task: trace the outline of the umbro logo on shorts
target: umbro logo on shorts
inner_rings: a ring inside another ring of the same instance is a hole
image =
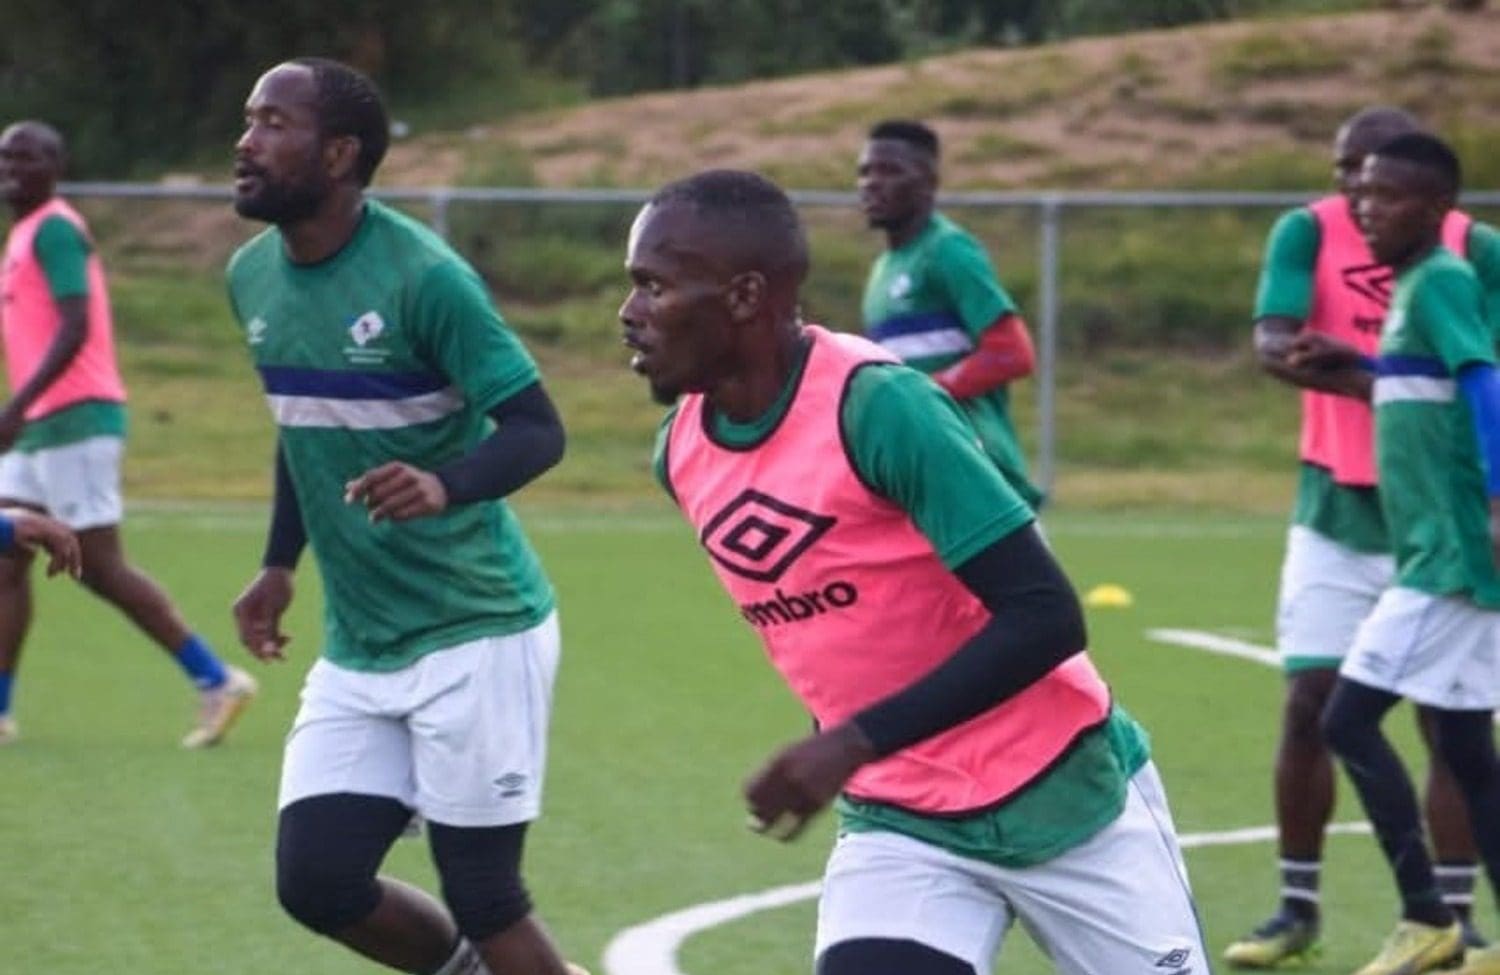
[[[837,522],[835,517],[816,514],[752,489],[746,489],[710,519],[702,530],[701,543],[715,561],[737,575],[760,582],[775,583],[796,560]]]
[[[524,794],[527,778],[525,774],[517,772],[510,772],[497,777],[493,782],[500,790],[500,798],[515,798]]]
[[[1186,967],[1192,953],[1189,948],[1176,948],[1161,956],[1155,963],[1155,967],[1159,969],[1172,969],[1170,975],[1190,975],[1192,968]]]

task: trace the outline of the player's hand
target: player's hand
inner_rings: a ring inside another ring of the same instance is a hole
[[[262,661],[285,660],[284,648],[291,640],[281,629],[281,618],[292,602],[293,595],[292,572],[285,568],[268,566],[262,569],[235,601],[232,610],[240,642],[253,656]]]
[[[1295,368],[1331,369],[1360,367],[1362,356],[1353,346],[1320,332],[1303,330],[1291,341],[1286,354],[1286,363]]]
[[[436,475],[402,462],[389,462],[368,471],[345,484],[345,503],[362,503],[367,507],[371,522],[386,520],[401,521],[436,514],[446,510],[448,503],[447,490]]]
[[[748,825],[753,830],[787,842],[799,835],[814,815],[828,805],[858,768],[877,757],[871,744],[856,725],[849,723],[815,734],[784,748],[746,782],[744,793],[749,811]]]
[[[38,513],[20,509],[6,510],[6,515],[13,521],[14,543],[29,550],[40,548],[48,553],[47,576],[53,576],[65,572],[76,580],[81,577],[81,551],[76,535],[62,523]]]
[[[0,411],[0,452],[5,452],[12,448],[19,437],[24,425],[24,413],[9,404]]]

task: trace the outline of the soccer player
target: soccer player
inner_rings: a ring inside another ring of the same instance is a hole
[[[91,592],[112,604],[175,660],[201,696],[198,719],[181,744],[194,749],[220,742],[258,689],[248,674],[223,664],[205,641],[191,631],[165,591],[127,560],[118,528],[123,516],[120,479],[126,421],[125,390],[116,363],[111,312],[103,267],[81,216],[55,192],[66,154],[61,136],[45,123],[26,120],[0,131],[0,191],[14,216],[0,273],[0,320],[11,396],[0,408],[0,503],[47,511],[77,533],[82,555],[82,581]],[[0,744],[16,740],[19,730],[11,711],[14,683],[31,616],[30,551],[24,548],[0,557]]]
[[[1282,215],[1271,231],[1256,300],[1255,346],[1264,370],[1302,390],[1301,469],[1282,571],[1276,638],[1287,679],[1273,787],[1279,837],[1281,903],[1277,913],[1225,950],[1225,959],[1236,966],[1261,967],[1306,960],[1318,942],[1322,841],[1335,804],[1333,763],[1317,723],[1357,628],[1391,580],[1395,565],[1377,491],[1369,373],[1293,366],[1287,354],[1298,334],[1318,333],[1367,355],[1376,353],[1394,274],[1372,254],[1354,220],[1354,198],[1364,158],[1380,144],[1420,128],[1412,115],[1391,107],[1371,107],[1354,114],[1338,131],[1333,148],[1336,193]],[[1425,810],[1438,858],[1437,873],[1445,901],[1460,915],[1471,943],[1481,943],[1470,917],[1476,873],[1475,853],[1462,798],[1432,741],[1432,718],[1419,708],[1430,755]],[[1453,210],[1443,224],[1443,238],[1454,251],[1469,258],[1500,300],[1500,233]]]
[[[702,539],[715,571],[782,675],[816,718],[817,732],[780,750],[746,783],[745,796],[754,829],[789,840],[823,807],[837,799],[842,828],[824,877],[815,950],[819,975],[972,975],[986,971],[1012,921],[1022,921],[1063,974],[1151,971],[1206,975],[1208,966],[1170,813],[1141,728],[1115,703],[1085,651],[1084,620],[1074,592],[1034,528],[1034,515],[981,450],[963,413],[945,392],[865,338],[835,334],[798,320],[798,292],[809,266],[805,234],[785,193],[754,173],[712,170],[664,187],[640,212],[631,230],[626,261],[632,287],[620,311],[625,343],[659,403],[679,402],[663,423],[656,456],[656,474]]]
[[[858,161],[858,192],[869,225],[884,232],[888,248],[872,265],[864,292],[863,315],[866,334],[910,366],[928,374],[958,402],[979,435],[984,448],[1009,484],[1033,509],[1041,505],[1043,493],[1028,480],[1024,455],[1009,415],[1009,383],[1033,373],[1035,357],[1029,332],[1013,301],[999,281],[981,243],[935,207],[940,146],[936,132],[918,121],[888,120],[873,126]]]
[[[1377,957],[1359,975],[1416,973],[1450,965],[1464,953],[1460,923],[1439,892],[1408,773],[1379,727],[1385,714],[1404,697],[1428,708],[1434,719],[1437,744],[1464,796],[1481,860],[1496,892],[1500,894],[1500,761],[1495,750],[1490,714],[1500,701],[1500,410],[1500,375],[1482,287],[1473,268],[1444,245],[1443,224],[1460,188],[1460,165],[1449,147],[1432,135],[1408,132],[1377,148],[1362,165],[1358,216],[1374,257],[1398,274],[1374,365],[1375,438],[1381,503],[1396,554],[1395,578],[1359,629],[1321,719],[1325,737],[1352,780],[1395,876],[1403,907],[1400,922]],[[1369,364],[1352,350],[1313,332],[1295,339],[1289,362],[1339,370]],[[1470,949],[1459,972],[1468,975],[1500,974],[1500,946]]]
[[[371,80],[338,62],[308,57],[281,64],[262,74],[249,95],[234,164],[235,210],[272,225],[233,255],[228,272],[231,301],[279,430],[273,508],[263,566],[233,607],[240,640],[260,660],[281,660],[288,637],[280,630],[299,553],[310,542],[327,593],[322,654],[309,673],[283,759],[276,865],[280,903],[298,922],[386,966],[418,975],[564,975],[570,971],[535,915],[519,870],[526,828],[540,811],[547,724],[560,647],[554,593],[537,557],[503,498],[553,466],[563,454],[564,431],[531,357],[499,316],[475,270],[426,227],[364,195],[388,145],[388,116]],[[445,903],[376,870],[415,812],[426,821]]]
[[[29,550],[42,549],[48,553],[49,559],[46,571],[49,577],[64,572],[77,579],[81,571],[81,557],[77,538],[67,526],[44,515],[22,509],[0,510],[0,553],[7,553],[19,549]]]

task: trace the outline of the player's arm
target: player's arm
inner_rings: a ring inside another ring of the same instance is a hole
[[[39,513],[20,509],[11,509],[0,513],[0,554],[16,549],[30,550],[40,548],[48,553],[47,575],[52,576],[65,572],[76,579],[81,576],[81,555],[79,543],[74,533],[64,524]]]
[[[956,399],[972,398],[994,390],[1008,383],[1032,374],[1035,368],[1034,346],[1026,324],[1019,314],[1007,310],[992,324],[983,329],[976,338],[974,350],[948,367],[932,375],[934,381]]]
[[[293,574],[307,540],[305,526],[295,485],[292,480],[283,445],[277,442],[272,509],[261,570],[236,600],[232,608],[238,636],[242,644],[251,654],[264,661],[284,659],[284,649],[291,638],[281,630],[281,618],[293,600]]]
[[[1269,234],[1257,289],[1253,343],[1257,359],[1263,371],[1295,387],[1369,399],[1371,382],[1368,370],[1338,359],[1343,350],[1357,356],[1357,351],[1322,334],[1306,330],[1304,324],[1311,310],[1320,231],[1312,212],[1302,207],[1280,217]]]
[[[1481,464],[1484,470],[1490,511],[1489,526],[1493,560],[1500,567],[1500,372],[1497,368],[1494,338],[1487,315],[1483,282],[1475,275],[1449,269],[1429,274],[1412,298],[1407,327],[1421,332],[1455,378],[1471,412]]]
[[[845,428],[853,457],[866,482],[906,510],[940,556],[992,614],[985,626],[932,671],[840,725],[823,730],[782,751],[746,786],[751,814],[779,835],[793,835],[805,820],[834,797],[845,781],[862,765],[946,731],[1004,702],[1086,647],[1083,615],[1072,587],[1035,530],[1031,512],[986,459],[952,400],[904,369],[877,367],[863,370],[846,403],[845,421],[882,434],[878,438]]]
[[[372,520],[404,520],[438,513],[452,506],[505,497],[559,463],[565,448],[565,434],[559,415],[544,388],[533,360],[496,312],[476,274],[452,262],[433,268],[421,284],[413,311],[420,343],[427,358],[492,419],[496,429],[463,455],[430,472],[402,462],[387,463],[362,474],[346,484],[346,499],[367,505]]]
[[[59,315],[59,327],[35,373],[12,396],[0,413],[0,449],[8,448],[19,434],[24,421],[25,412],[67,369],[83,346],[88,334],[87,260],[89,251],[88,241],[74,225],[62,217],[52,217],[43,222],[34,239],[35,255],[43,271]]]
[[[933,375],[933,379],[957,400],[981,395],[1034,372],[1035,354],[1032,339],[1014,301],[999,280],[987,254],[977,240],[963,234],[944,238],[933,260],[933,270],[949,302],[974,342],[974,349],[952,365]]]

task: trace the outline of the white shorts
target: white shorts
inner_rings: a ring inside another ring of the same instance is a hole
[[[1500,705],[1500,613],[1481,609],[1465,599],[1431,594],[1395,586],[1387,591],[1358,632],[1355,645],[1339,670],[1341,675],[1366,685],[1391,692],[1421,704],[1449,710],[1490,710]]]
[[[533,820],[540,813],[552,692],[561,647],[556,612],[536,627],[510,636],[483,638],[425,655],[406,669],[385,673],[353,671],[320,658],[310,670],[301,695],[302,703],[286,743],[279,796],[280,808],[313,795],[352,793],[393,797],[432,822],[459,827],[498,826]]]
[[[124,514],[120,484],[123,438],[105,435],[93,437],[66,445],[29,452],[11,451],[0,456],[0,498],[20,502],[43,510],[76,531],[119,524]]]
[[[1392,583],[1395,562],[1390,555],[1358,552],[1304,526],[1294,525],[1289,529],[1281,576],[1277,615],[1277,645],[1284,669],[1289,672],[1318,667],[1335,669],[1351,648],[1360,625],[1373,610],[1383,591]]]
[[[815,950],[818,956],[833,945],[853,939],[898,939],[915,941],[966,961],[978,972],[990,972],[1007,930],[1018,919],[1062,975],[1110,975],[1137,972],[1165,975],[1207,975],[1210,967],[1175,832],[1157,771],[1149,762],[1129,782],[1125,809],[1116,820],[1087,842],[1036,867],[1009,869],[957,855],[903,835],[887,832],[846,833],[837,841],[825,872]]]

